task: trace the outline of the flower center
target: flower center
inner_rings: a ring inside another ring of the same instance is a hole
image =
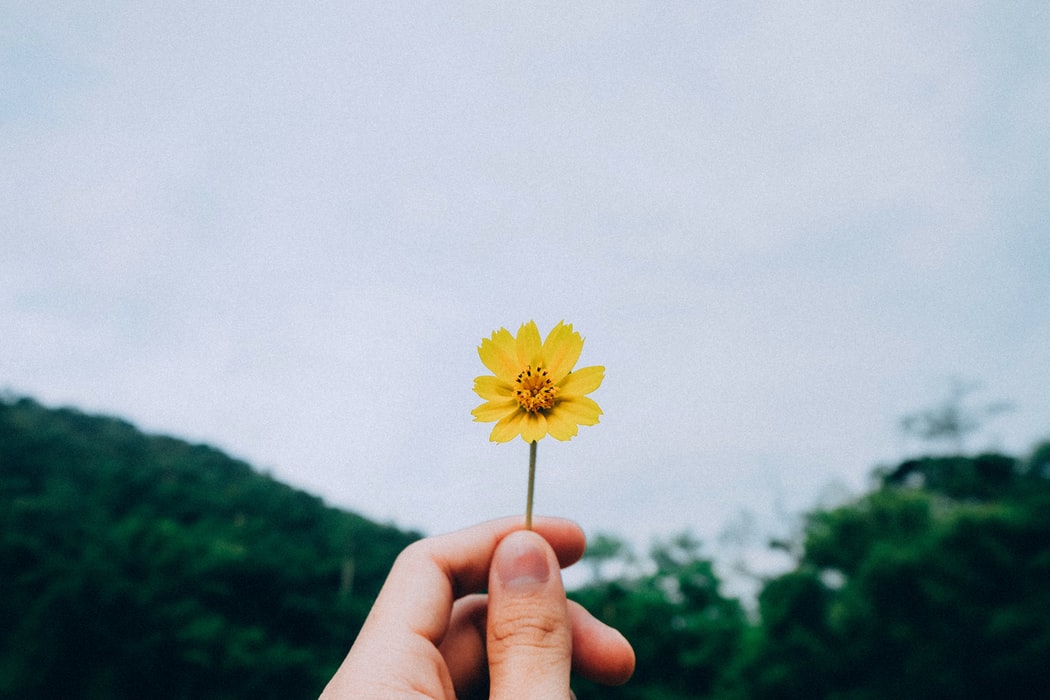
[[[548,375],[548,370],[538,366],[534,370],[530,364],[517,377],[515,381],[516,386],[514,392],[515,397],[519,404],[525,411],[535,413],[552,407],[558,392],[558,387],[554,386]]]

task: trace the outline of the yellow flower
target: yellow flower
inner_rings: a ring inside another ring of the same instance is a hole
[[[536,324],[531,321],[521,326],[516,337],[504,328],[493,332],[491,338],[483,339],[478,349],[482,362],[494,374],[475,377],[473,390],[486,402],[471,411],[477,422],[496,422],[490,436],[492,442],[506,442],[519,435],[527,442],[538,441],[548,434],[558,440],[568,440],[577,434],[579,425],[597,425],[602,411],[595,401],[585,396],[599,387],[604,377],[604,366],[591,366],[572,371],[582,351],[584,341],[580,334],[572,330],[572,325],[559,322],[542,343]]]

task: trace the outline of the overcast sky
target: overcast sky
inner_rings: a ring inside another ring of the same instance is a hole
[[[15,2],[0,4],[0,389],[122,417],[145,429],[213,444],[281,479],[378,520],[435,533],[524,508],[527,446],[487,442],[491,424],[472,423],[472,378],[485,372],[475,348],[493,329],[535,319],[543,332],[563,318],[587,338],[580,364],[606,366],[605,384],[594,394],[606,415],[571,441],[540,443],[537,510],[576,518],[586,529],[646,538],[690,528],[709,542],[744,509],[763,519],[810,508],[830,491],[860,493],[872,468],[920,450],[897,430],[900,416],[942,402],[954,377],[985,384],[971,405],[1003,399],[1016,406],[970,441],[1023,454],[1050,432],[1050,7],[1044,2],[372,2]]]

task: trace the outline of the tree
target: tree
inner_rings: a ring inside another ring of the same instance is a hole
[[[1050,483],[1040,470],[1025,466],[1026,462],[995,454],[969,458],[953,457],[912,460],[886,473],[880,489],[844,506],[808,515],[803,552],[796,569],[769,582],[762,590],[760,640],[751,651],[742,676],[748,697],[875,698],[923,697],[932,698],[1042,697],[1050,680],[1045,660],[1050,652],[1050,500]]]
[[[967,397],[982,388],[981,383],[967,382],[954,378],[951,382],[948,395],[940,405],[905,416],[901,421],[901,429],[905,434],[914,436],[926,443],[944,443],[958,455],[964,454],[967,437],[983,427],[987,420],[999,414],[1012,410],[1012,404],[1001,401],[988,403],[977,407],[966,406]]]
[[[277,482],[210,447],[142,433],[124,421],[44,407],[28,399],[0,399],[0,649],[0,697],[127,698],[277,698],[317,695],[335,670],[355,636],[397,553],[418,537],[324,505],[320,499]],[[345,590],[345,563],[351,555],[355,563],[352,595]]]
[[[662,700],[697,697],[716,692],[737,651],[747,623],[739,602],[723,596],[712,563],[701,555],[701,543],[687,531],[652,545],[647,560],[649,572],[632,577],[610,580],[600,579],[581,589],[572,592],[571,596],[605,621],[623,632],[635,648],[637,660],[636,674],[627,685],[619,688],[599,688],[581,681],[575,689],[580,700],[590,698]],[[625,565],[636,562],[628,548],[621,543],[614,548]]]

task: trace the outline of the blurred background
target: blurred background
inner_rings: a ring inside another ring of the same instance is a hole
[[[527,454],[524,442],[495,445],[470,417],[480,338],[534,318],[543,332],[564,318],[587,338],[580,364],[606,366],[601,422],[565,444],[545,439],[539,449],[537,512],[571,517],[608,546],[606,565],[569,571],[574,586],[662,587],[645,578],[704,561],[729,603],[742,605],[737,632],[760,619],[758,597],[768,582],[805,564],[827,597],[829,563],[806,560],[807,513],[860,503],[885,488],[929,490],[931,483],[965,481],[937,493],[966,503],[999,501],[1015,477],[1037,491],[1050,410],[1050,244],[1050,11],[1043,2],[859,3],[344,3],[204,3],[0,3],[0,382],[6,409],[8,563],[27,573],[55,543],[35,538],[59,501],[72,509],[90,474],[108,474],[107,494],[146,461],[160,470],[139,486],[169,505],[174,495],[150,490],[172,478],[183,501],[198,493],[168,472],[176,462],[212,491],[225,527],[246,517],[238,477],[288,487],[345,535],[347,511],[391,535],[391,545],[524,509]],[[218,535],[177,529],[201,518],[156,508],[135,515],[118,549],[135,562],[166,540],[152,528],[169,518],[187,547]],[[345,583],[353,557],[325,538],[325,575]],[[56,495],[42,465],[95,465]],[[0,678],[14,698],[22,668],[47,666],[6,652]],[[97,518],[127,517],[134,492],[102,499]],[[1023,551],[1046,564],[1047,531],[1036,529]],[[51,625],[41,602],[39,625],[7,639],[8,652]],[[807,697],[877,697],[850,685]],[[158,448],[136,429],[186,442]],[[102,679],[96,697],[117,697],[119,682]],[[1050,652],[1050,642],[1029,630],[1030,649]],[[59,569],[8,586],[55,580]],[[173,697],[218,696],[200,686]],[[259,659],[248,632],[243,659]],[[694,678],[685,697],[709,692]]]

